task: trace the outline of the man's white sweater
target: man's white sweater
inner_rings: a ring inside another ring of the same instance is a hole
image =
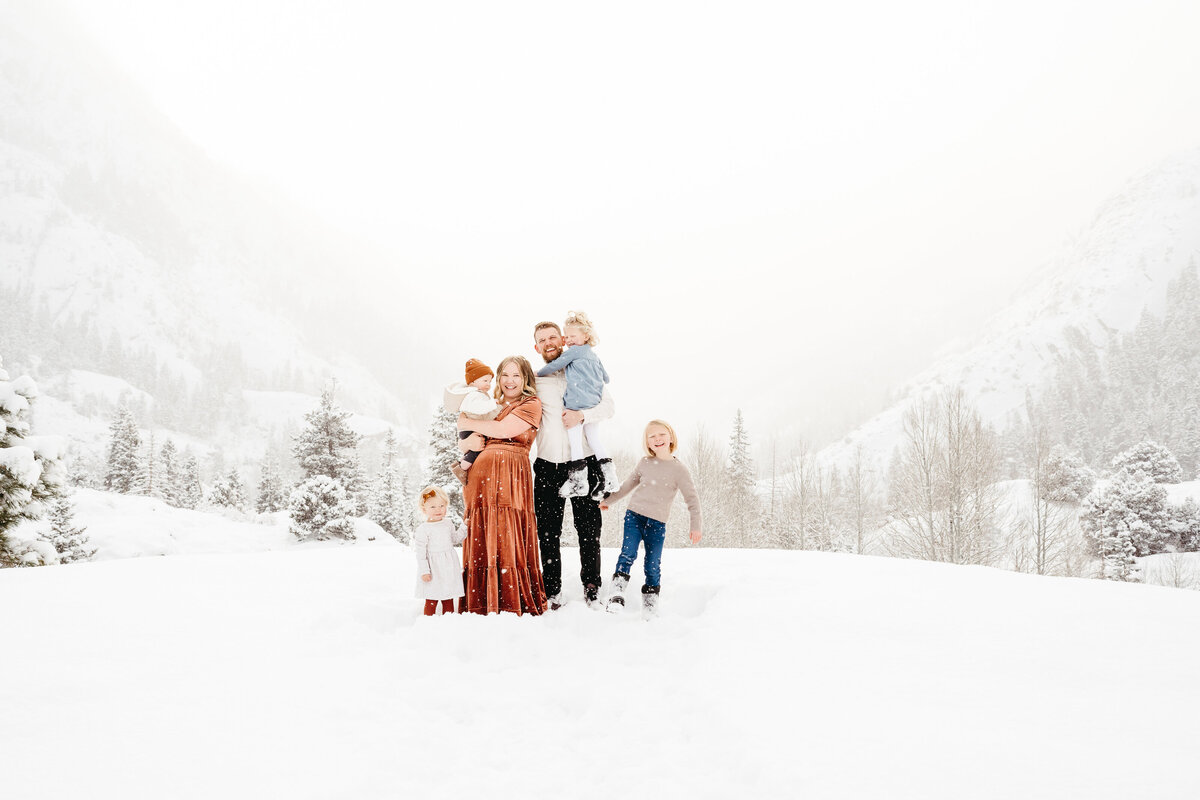
[[[536,436],[536,457],[549,462],[560,464],[570,462],[570,447],[562,417],[564,408],[563,399],[566,388],[565,372],[561,371],[536,380],[537,394],[542,403],[542,420]],[[614,412],[614,404],[607,386],[605,385],[599,405],[582,412],[586,423],[600,422],[610,419]],[[587,444],[585,436],[584,457],[594,455],[592,448]]]

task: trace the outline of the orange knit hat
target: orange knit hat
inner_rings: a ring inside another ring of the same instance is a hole
[[[494,375],[493,370],[477,359],[471,358],[466,362],[465,373],[465,381],[468,385],[486,375]]]

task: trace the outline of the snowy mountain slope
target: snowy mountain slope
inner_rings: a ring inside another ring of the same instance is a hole
[[[1017,296],[1010,308],[992,319],[973,343],[950,352],[898,391],[898,402],[819,454],[825,463],[847,463],[858,445],[880,465],[885,465],[900,439],[903,413],[913,399],[931,391],[961,384],[987,421],[1001,428],[1011,413],[1022,411],[1027,388],[1037,391],[1053,373],[1055,354],[1079,346],[1105,349],[1109,332],[1133,330],[1143,310],[1162,311],[1169,282],[1177,278],[1186,266],[1200,264],[1200,149],[1167,161],[1130,181],[1099,208],[1089,227],[1066,244],[1033,284]]]
[[[74,356],[74,369],[126,380],[134,391],[153,393],[156,404],[179,404],[179,398],[151,388],[150,379],[179,382],[178,393],[278,389],[315,395],[330,376],[338,378],[340,402],[361,413],[384,416],[403,427],[425,424],[427,411],[401,379],[407,364],[394,310],[382,313],[393,300],[347,280],[347,263],[378,258],[208,160],[98,53],[50,11],[15,2],[2,2],[5,24],[0,27],[0,296],[53,325],[72,323],[82,340],[62,343]],[[52,393],[55,381],[72,383],[74,374],[52,360],[35,361],[56,344],[47,339],[23,343],[30,359],[21,364]],[[370,346],[384,340],[393,343],[385,363]],[[56,396],[79,409],[73,390]],[[129,363],[139,353],[150,353],[151,364]]]
[[[564,610],[542,617],[419,617],[411,552],[395,546],[131,560],[0,572],[0,606],[11,610],[0,669],[0,746],[15,765],[3,779],[7,796],[24,798],[291,797],[587,797],[616,792],[671,798],[783,797],[948,799],[1195,797],[1194,730],[1200,695],[1187,689],[1200,666],[1200,648],[1187,633],[1200,624],[1200,593],[1096,581],[1039,578],[985,569],[807,552],[672,550],[665,555],[662,617],[653,621],[589,611],[572,584]]]

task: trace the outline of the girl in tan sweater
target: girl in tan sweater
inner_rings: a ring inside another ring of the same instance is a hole
[[[624,538],[607,605],[609,611],[616,612],[624,608],[624,593],[630,577],[629,570],[636,559],[639,545],[645,543],[644,565],[645,583],[642,588],[644,612],[651,617],[656,611],[660,588],[660,567],[667,522],[676,491],[682,493],[690,514],[690,536],[693,544],[701,540],[701,524],[699,498],[688,470],[674,455],[678,442],[673,428],[663,420],[652,420],[644,431],[644,448],[648,455],[640,461],[632,474],[599,506],[603,510],[632,492],[624,520]]]

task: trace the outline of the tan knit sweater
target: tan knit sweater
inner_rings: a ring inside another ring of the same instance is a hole
[[[687,504],[690,515],[690,531],[701,531],[701,522],[699,497],[687,467],[676,458],[664,459],[646,456],[639,461],[634,471],[622,484],[619,490],[607,498],[604,503],[610,505],[633,492],[627,509],[651,519],[666,523],[676,491],[680,492]]]

